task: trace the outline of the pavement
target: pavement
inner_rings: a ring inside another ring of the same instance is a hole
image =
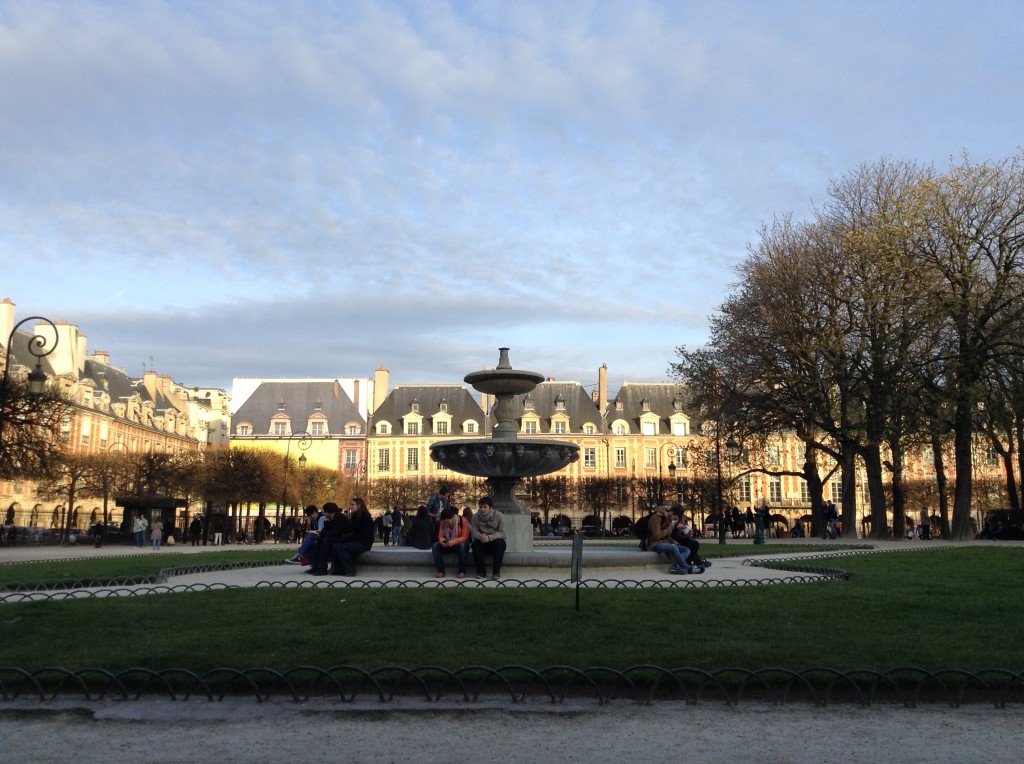
[[[615,762],[664,759],[761,763],[932,762],[1019,762],[1024,736],[1020,706],[997,710],[981,702],[955,709],[945,706],[815,706],[804,703],[789,705],[659,702],[647,707],[632,701],[567,701],[557,704],[486,699],[471,704],[397,700],[390,703],[259,702],[245,697],[214,702],[155,700],[60,700],[26,703],[0,700],[0,761],[105,763],[115,759],[141,764],[152,762],[274,762],[338,756],[353,762],[398,762],[479,761],[498,757],[507,762]],[[425,551],[375,547],[372,558],[359,562],[359,578],[313,578],[292,564],[174,576],[162,588],[147,585],[154,595],[194,586],[317,585],[318,580],[359,585],[460,585],[451,577],[439,583]],[[655,588],[684,580],[726,586],[794,583],[792,574],[743,564],[744,558],[719,559],[701,576],[670,576],[667,564],[650,555],[588,542],[584,548],[582,577],[587,586],[641,581]],[[468,580],[470,585],[516,586],[568,580],[568,551],[539,544],[533,553],[506,567],[501,582]],[[70,547],[0,548],[0,565],[34,560],[137,555],[154,558],[217,550],[210,547],[174,546],[155,552],[127,547]],[[818,567],[842,567],[841,557],[823,559],[803,547],[819,541],[786,540],[793,550],[785,555]],[[947,542],[871,542],[877,551],[953,547]],[[955,545],[1021,545],[1010,542],[967,542]],[[3,622],[0,605],[0,636],[14,626]],[[294,546],[280,546],[282,560]],[[728,540],[733,545],[749,545],[751,540]],[[713,539],[703,549],[714,554]]]
[[[0,565],[45,560],[132,556],[147,557],[157,561],[166,557],[168,566],[188,566],[187,555],[245,548],[269,553],[275,548],[280,550],[281,565],[186,573],[170,577],[165,583],[79,589],[96,595],[108,591],[113,597],[151,593],[160,594],[206,586],[301,586],[322,584],[368,586],[459,586],[513,587],[569,584],[571,575],[571,550],[568,545],[542,542],[531,552],[506,553],[501,580],[476,579],[471,561],[464,581],[457,580],[454,556],[446,556],[447,578],[437,580],[430,552],[406,547],[376,546],[358,559],[358,577],[308,576],[303,567],[282,562],[294,553],[295,545],[265,544],[257,547],[166,545],[157,551],[126,546],[106,546],[98,549],[89,545],[16,547],[0,549]],[[583,586],[630,584],[706,586],[784,583],[819,580],[822,576],[814,573],[796,574],[745,564],[760,558],[756,555],[714,559],[717,541],[703,541],[701,553],[712,557],[712,565],[702,574],[670,574],[667,558],[601,541],[584,543],[580,573]],[[790,539],[793,552],[782,556],[809,566],[841,567],[841,563],[824,561],[819,553],[800,549],[809,543]],[[22,593],[12,601],[52,597],[52,593]],[[749,539],[735,539],[730,543],[756,550]],[[0,602],[13,600],[8,594]]]

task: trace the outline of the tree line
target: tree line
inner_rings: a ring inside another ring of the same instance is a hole
[[[738,280],[710,320],[709,342],[701,348],[680,347],[669,371],[689,388],[693,405],[712,432],[734,436],[751,450],[779,433],[792,433],[806,446],[802,471],[817,518],[830,465],[839,467],[844,530],[851,533],[856,519],[856,467],[863,466],[870,509],[871,536],[886,536],[890,509],[896,534],[901,535],[907,506],[906,473],[911,452],[929,452],[935,469],[935,494],[945,538],[962,539],[969,536],[974,485],[974,447],[980,438],[1000,457],[1006,474],[1005,493],[1010,508],[1020,509],[1018,478],[1024,465],[1024,346],[1021,341],[1024,312],[1024,156],[977,164],[965,156],[951,160],[947,169],[888,159],[862,165],[830,183],[826,200],[801,221],[786,213],[765,224],[736,271]],[[952,476],[947,473],[945,454],[952,453]]]

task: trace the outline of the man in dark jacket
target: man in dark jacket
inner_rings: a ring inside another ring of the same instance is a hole
[[[341,512],[336,503],[328,502],[322,508],[326,519],[317,544],[310,556],[311,566],[307,573],[314,575],[326,575],[328,571],[328,566],[334,557],[334,549],[346,538],[350,537],[352,532],[352,525],[348,516]],[[373,524],[371,519],[369,532],[373,533]]]
[[[334,575],[355,576],[354,559],[371,548],[373,544],[375,535],[374,522],[363,500],[357,497],[352,499],[349,507],[351,527],[350,534],[333,547],[332,554],[334,562]]]

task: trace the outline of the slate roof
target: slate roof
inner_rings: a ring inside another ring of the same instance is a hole
[[[419,403],[419,412],[423,419],[423,428],[420,434],[424,436],[436,435],[433,426],[433,415],[440,411],[442,401],[447,403],[448,413],[451,417],[451,431],[446,435],[459,436],[466,434],[463,428],[465,422],[471,420],[476,422],[478,435],[483,432],[484,414],[478,402],[464,386],[455,384],[438,384],[434,385],[399,385],[394,388],[373,415],[374,430],[377,423],[387,420],[392,426],[392,436],[402,433],[403,416],[411,412],[413,402]]]
[[[253,436],[272,435],[271,421],[275,415],[284,414],[290,418],[292,433],[305,432],[310,415],[317,414],[327,416],[327,433],[335,436],[345,434],[345,425],[355,422],[359,424],[361,436],[366,433],[366,422],[338,381],[323,381],[304,380],[300,381],[263,381],[232,416],[232,429],[243,423],[251,424]]]
[[[547,381],[541,383],[530,393],[514,396],[520,414],[517,420],[521,432],[522,415],[526,410],[526,402],[528,398],[532,399],[535,414],[540,418],[540,433],[552,433],[552,415],[557,412],[557,403],[560,398],[564,403],[564,411],[569,417],[569,428],[571,433],[581,433],[585,424],[593,424],[597,432],[602,432],[602,421],[598,407],[588,392],[577,382]],[[490,419],[493,425],[497,421],[492,412]]]
[[[629,423],[630,432],[634,434],[641,432],[641,416],[644,412],[644,400],[648,403],[650,411],[658,415],[658,435],[671,435],[670,417],[676,412],[676,404],[681,405],[681,411],[691,419],[691,428],[694,423],[689,408],[689,400],[684,387],[677,383],[635,383],[625,382],[616,396],[609,400],[605,420],[609,429],[614,421],[622,419]],[[618,411],[616,401],[621,402],[622,410]]]

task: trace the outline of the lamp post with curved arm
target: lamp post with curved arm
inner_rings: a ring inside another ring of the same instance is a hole
[[[47,376],[41,366],[41,359],[53,353],[57,346],[59,337],[57,333],[55,324],[49,319],[39,316],[31,316],[15,324],[10,333],[5,348],[5,357],[2,377],[0,377],[0,445],[3,445],[3,431],[6,415],[9,391],[9,371],[14,337],[20,327],[31,321],[41,321],[49,325],[53,329],[52,346],[48,338],[39,334],[34,334],[27,344],[27,349],[36,359],[36,366],[28,375],[28,391],[30,396],[35,398],[41,395]]]
[[[277,528],[279,534],[282,527],[282,513],[285,507],[288,481],[288,476],[290,465],[290,449],[293,441],[298,439],[297,446],[300,451],[306,451],[311,445],[311,437],[308,433],[304,432],[294,433],[290,434],[287,439],[288,442],[284,462],[284,475],[281,494],[281,500],[278,506],[277,515]],[[303,467],[305,464],[305,454],[301,454],[299,459]],[[262,528],[260,528],[259,539],[262,540]]]

